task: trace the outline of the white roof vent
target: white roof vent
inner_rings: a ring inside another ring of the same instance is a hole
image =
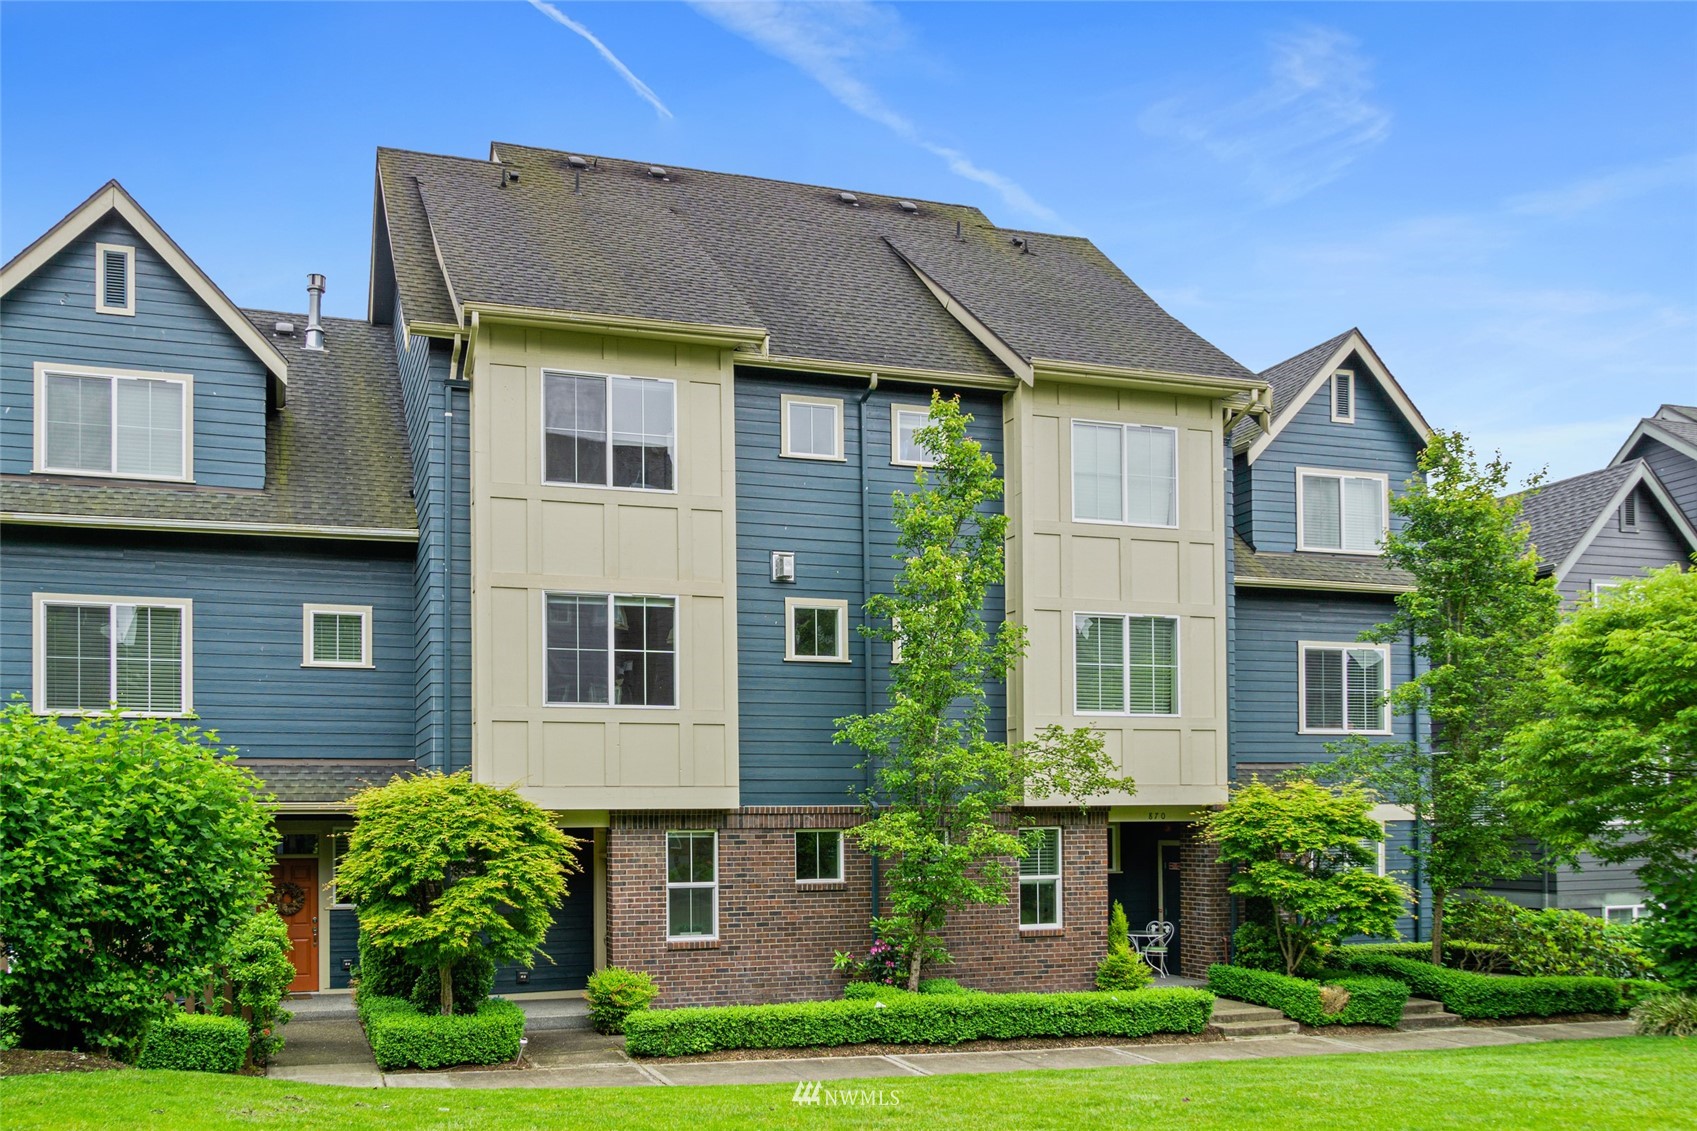
[[[844,203],[853,206],[858,207],[858,197],[852,192],[843,191],[838,193],[839,200]]]
[[[571,168],[578,169],[585,169],[589,167],[589,163],[585,158],[575,155],[568,155],[566,159],[567,163]]]
[[[898,207],[905,212],[910,213],[916,213],[919,207],[912,201],[902,200],[898,202]]]
[[[276,322],[274,327],[275,333],[281,336],[292,336],[295,331],[295,324],[291,321],[283,321],[281,320]]]
[[[649,166],[647,171],[649,176],[655,179],[662,180],[668,179],[669,173],[666,168],[658,166]]]

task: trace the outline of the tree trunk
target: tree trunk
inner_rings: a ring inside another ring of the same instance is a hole
[[[923,945],[926,937],[921,933],[915,935],[910,953],[910,967],[907,979],[907,989],[911,992],[917,992],[921,976]]]
[[[452,1016],[454,1000],[453,996],[452,963],[439,964],[440,992],[440,1013],[444,1016]]]
[[[1443,966],[1443,926],[1445,902],[1445,893],[1442,889],[1432,888],[1432,962],[1434,966]]]

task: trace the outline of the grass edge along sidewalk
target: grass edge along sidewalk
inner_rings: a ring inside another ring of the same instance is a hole
[[[631,1128],[688,1126],[694,1131],[742,1127],[924,1127],[929,1131],[1013,1125],[1035,1129],[1150,1123],[1186,1128],[1298,1128],[1341,1125],[1357,1129],[1464,1126],[1612,1129],[1697,1128],[1697,1041],[1628,1037],[1425,1052],[1379,1053],[867,1081],[829,1081],[826,1088],[885,1100],[873,1106],[796,1103],[794,1083],[677,1088],[438,1090],[355,1090],[244,1077],[140,1071],[19,1077],[0,1080],[0,1104],[8,1131],[42,1128],[250,1128],[256,1124],[350,1128],[533,1128],[599,1124]]]

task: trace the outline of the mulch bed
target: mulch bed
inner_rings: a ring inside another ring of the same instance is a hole
[[[637,1062],[659,1065],[722,1061],[737,1061],[854,1056],[874,1056],[958,1052],[1000,1052],[1089,1047],[1212,1043],[1225,1040],[1223,1034],[1210,1030],[1198,1035],[1178,1034],[1159,1034],[1142,1037],[1103,1037],[1063,1038],[983,1039],[952,1045],[871,1043],[839,1046],[780,1049],[740,1049],[677,1057],[634,1057]]]
[[[63,1072],[85,1072],[129,1069],[131,1066],[103,1056],[72,1051],[11,1049],[0,1051],[0,1077]]]

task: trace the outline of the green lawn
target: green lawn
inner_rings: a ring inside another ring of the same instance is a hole
[[[1163,1128],[1350,1128],[1621,1128],[1636,1131],[1697,1128],[1697,1042],[1662,1038],[1620,1038],[1434,1052],[1405,1052],[875,1081],[860,1086],[898,1096],[896,1107],[854,1108],[796,1105],[789,1084],[691,1088],[440,1090],[354,1090],[258,1079],[162,1072],[91,1073],[0,1079],[0,1121],[8,1131],[36,1128],[611,1128],[922,1127],[926,1129],[1153,1127]],[[847,1082],[829,1082],[832,1090],[857,1087]]]

